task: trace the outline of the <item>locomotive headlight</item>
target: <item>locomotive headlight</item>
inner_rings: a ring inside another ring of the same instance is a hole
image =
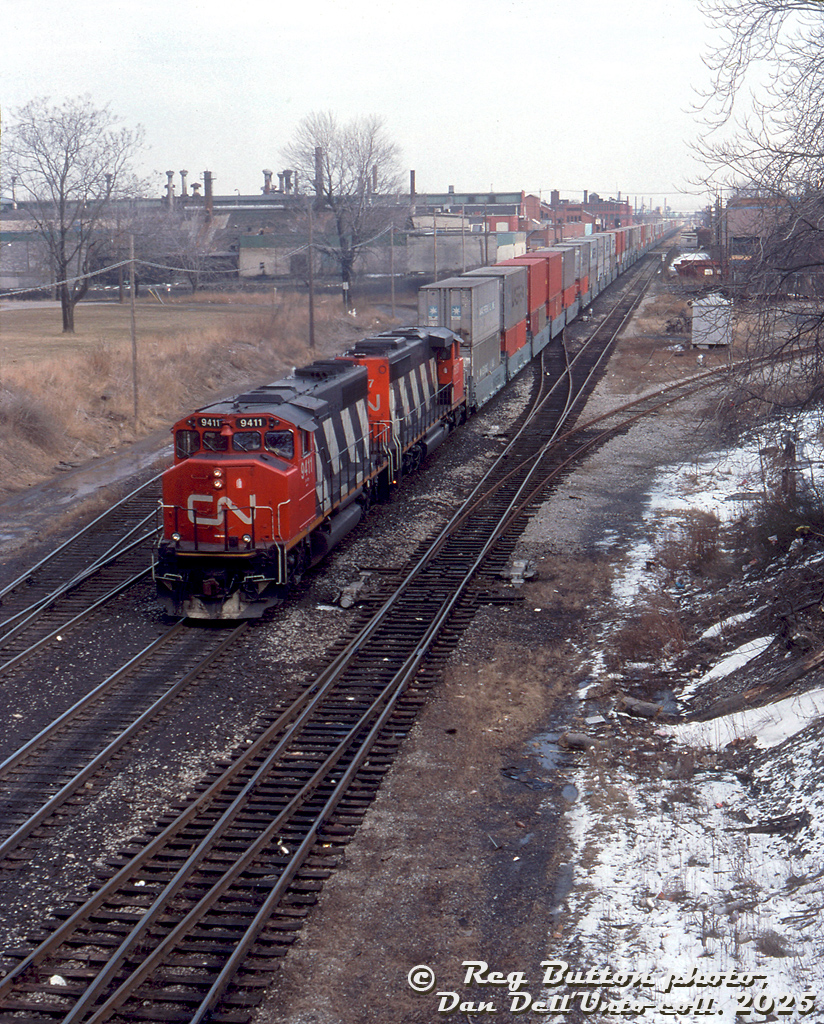
[[[222,468],[216,466],[213,470],[213,476],[217,478],[221,477],[223,476],[223,472]]]
[[[216,489],[221,489],[224,485],[224,480],[220,477],[216,477],[213,481],[213,487]]]

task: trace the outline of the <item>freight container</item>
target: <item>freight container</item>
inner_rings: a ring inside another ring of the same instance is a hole
[[[526,321],[522,320],[516,325],[506,331],[504,337],[504,347],[503,349],[508,357],[514,356],[527,345],[527,330]]]
[[[577,272],[578,288],[581,305],[586,306],[591,300],[590,282],[591,264],[593,244],[590,236],[565,241],[564,245],[574,247],[578,252]]]
[[[564,323],[568,324],[576,317],[580,309],[579,290],[580,250],[576,247],[567,243],[559,243],[554,249],[563,253],[564,263],[562,302],[564,313]]]
[[[527,287],[527,266],[504,266],[492,265],[467,272],[466,277],[486,277],[498,279],[500,283],[499,307],[501,312],[500,330],[507,331],[526,319],[528,294]]]
[[[565,243],[560,243],[548,251],[553,252],[561,252],[563,261],[562,278],[562,290],[566,293],[571,288],[575,287],[579,276],[579,260],[580,256],[578,251],[575,247],[571,247]]]
[[[594,255],[590,270],[591,276],[591,289],[594,297],[606,286],[605,275],[605,260],[607,236],[605,233],[594,233],[590,238],[594,246]]]
[[[506,384],[507,379],[505,355],[502,360],[500,332],[495,330],[487,338],[477,341],[471,346],[461,346],[461,353],[464,358],[468,373],[468,400],[470,407],[480,407],[485,403]]]
[[[563,274],[564,260],[563,253],[559,250],[543,248],[531,251],[530,257],[545,260],[547,265],[548,285],[548,297],[546,305],[546,322],[549,328],[544,337],[535,343],[535,332],[533,338],[533,354],[537,354],[551,338],[557,335],[563,328],[565,322],[563,312]]]
[[[506,332],[504,353],[501,358],[506,361],[506,371],[508,380],[516,376],[531,359],[533,354],[532,346],[528,339],[526,321],[521,321],[518,325]]]
[[[627,233],[626,227],[615,229],[616,247],[616,262],[621,271],[624,267],[626,259]]]
[[[534,257],[530,255],[525,255],[501,262],[498,266],[518,266],[527,268],[527,303],[529,314],[529,329],[533,336],[541,329],[539,325],[539,311],[543,310],[546,317],[546,307],[548,296],[548,265],[546,260]]]
[[[499,281],[490,277],[476,278],[464,276],[450,278],[422,287],[418,295],[419,320],[422,325],[447,327],[459,335],[464,343],[473,344],[479,339],[486,339],[492,333],[500,330]]]

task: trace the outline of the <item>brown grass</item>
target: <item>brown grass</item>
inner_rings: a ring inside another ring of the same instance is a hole
[[[656,549],[655,560],[665,573],[665,583],[686,571],[697,574],[708,572],[721,555],[721,523],[714,514],[697,510],[682,513],[680,522],[667,524],[657,535],[655,545]]]
[[[50,475],[58,463],[78,463],[169,426],[188,410],[249,385],[273,379],[295,366],[337,351],[365,333],[384,326],[382,319],[366,308],[356,319],[345,314],[338,299],[325,298],[315,303],[316,351],[308,349],[307,306],[304,297],[282,296],[277,306],[259,302],[260,296],[240,296],[238,302],[213,302],[204,294],[194,302],[181,300],[162,305],[144,298],[137,307],[137,344],[138,418],[134,416],[133,371],[128,308],[105,304],[78,308],[76,335],[62,336],[57,305],[34,303],[3,307],[0,340],[0,424],[4,439],[0,455],[0,480],[13,482],[7,490],[19,489]]]
[[[644,661],[656,661],[662,656],[670,656],[681,651],[685,642],[685,634],[676,605],[666,597],[651,598],[612,636],[608,661],[611,667],[618,667],[627,662]]]

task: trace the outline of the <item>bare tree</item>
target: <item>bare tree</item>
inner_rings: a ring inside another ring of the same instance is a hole
[[[817,0],[704,0],[703,7],[720,37],[705,59],[712,72],[712,87],[705,98],[704,109],[711,132],[696,148],[708,168],[706,184],[715,191],[725,190],[727,198],[719,240],[747,325],[747,350],[756,359],[770,358],[747,376],[746,391],[774,405],[800,406],[824,399],[824,314],[820,308],[824,287],[824,6]]]
[[[385,230],[392,221],[394,198],[400,187],[400,169],[398,149],[389,137],[380,118],[368,116],[341,123],[331,111],[309,114],[298,126],[294,138],[285,153],[297,173],[299,182],[311,182],[314,195],[313,210],[316,226],[314,246],[334,260],[339,268],[344,294],[347,301],[358,258],[374,238]]]
[[[218,228],[212,219],[206,216],[202,208],[195,207],[172,212],[163,211],[156,217],[151,242],[154,246],[154,258],[159,260],[173,272],[187,278],[194,294],[205,280],[212,280],[216,274],[222,282],[236,275],[235,261],[230,257],[221,257]],[[144,250],[148,246],[144,240]]]
[[[96,251],[106,236],[104,221],[111,200],[135,193],[138,187],[129,166],[142,140],[142,129],[131,130],[119,127],[119,120],[105,108],[96,108],[87,96],[65,101],[61,106],[53,106],[48,98],[36,98],[15,112],[12,126],[4,135],[4,158],[8,174],[14,178],[17,191],[47,248],[61,301],[64,332],[74,332],[74,308],[89,288],[88,274]]]

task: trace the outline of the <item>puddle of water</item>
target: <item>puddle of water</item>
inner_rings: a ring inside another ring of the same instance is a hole
[[[569,767],[572,762],[568,751],[557,746],[560,737],[558,733],[551,732],[538,735],[531,741],[537,749],[537,755],[543,768],[552,770]]]
[[[571,783],[566,783],[561,790],[561,795],[563,799],[570,803],[574,803],[578,798],[579,792],[576,786]]]
[[[678,716],[680,715],[678,704],[674,694],[670,689],[664,689],[654,694],[653,700],[661,705],[664,712],[671,715]]]
[[[574,864],[563,864],[559,866],[555,881],[551,904],[552,908],[551,913],[552,918],[556,919],[561,916],[563,909],[563,902],[572,890],[574,885]]]

